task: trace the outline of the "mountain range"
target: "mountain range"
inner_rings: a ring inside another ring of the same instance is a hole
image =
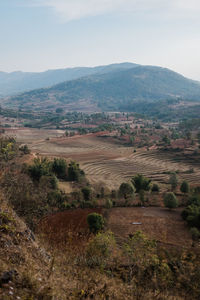
[[[165,100],[180,99],[187,101],[200,101],[200,83],[186,78],[179,74],[168,69],[154,66],[145,66],[128,63],[124,63],[92,68],[79,68],[49,71],[42,73],[22,73],[18,78],[21,82],[20,89],[30,89],[32,85],[43,85],[43,88],[33,90],[9,97],[5,97],[1,101],[3,105],[31,109],[35,108],[40,109],[55,109],[57,106],[72,110],[80,110],[81,107],[85,109],[92,110],[115,111],[127,109],[134,106],[134,103],[143,102],[160,102]],[[46,86],[59,81],[63,81],[64,78],[64,82],[47,87]],[[12,85],[12,81],[8,82],[14,87],[17,81]],[[3,94],[1,87],[0,83],[0,93]],[[4,92],[5,90],[6,84],[4,84]],[[28,81],[30,84],[28,88]]]
[[[132,68],[138,65],[130,63],[124,63],[120,64],[115,64],[106,66],[90,67],[82,67],[70,68],[62,69],[50,70],[43,72],[38,73],[30,72],[23,72],[19,71],[8,73],[4,72],[0,72],[0,96],[7,96],[27,91],[35,89],[49,87],[65,81],[74,80],[86,76],[97,74],[101,74],[106,73],[112,71],[127,69]]]

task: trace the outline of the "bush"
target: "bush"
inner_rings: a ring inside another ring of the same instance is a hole
[[[30,150],[27,145],[23,145],[25,146],[22,146],[18,149],[21,151],[25,154],[30,154]]]
[[[44,188],[44,185],[46,189],[47,187],[54,190],[58,189],[58,181],[55,175],[48,175],[46,176],[42,176],[40,179],[40,184],[41,188],[43,186]]]
[[[83,201],[80,203],[80,207],[83,208],[93,208],[94,206],[92,202],[90,201]]]
[[[164,203],[165,207],[169,208],[170,209],[176,208],[178,205],[178,201],[176,197],[173,192],[168,192],[170,193],[165,194],[164,199]]]
[[[192,239],[195,240],[199,240],[200,236],[200,232],[196,227],[192,227],[190,230],[191,236],[192,234]]]
[[[113,234],[109,232],[105,232],[107,233],[98,233],[89,243],[86,250],[86,254],[87,264],[90,266],[106,266],[107,262],[108,264],[112,258],[112,256],[116,243]]]
[[[157,185],[159,184],[153,184],[151,191],[154,192],[159,192],[160,190],[159,186]]]
[[[90,232],[96,233],[101,230],[103,229],[104,225],[104,219],[102,215],[97,213],[92,213],[87,216],[87,222],[89,226]]]

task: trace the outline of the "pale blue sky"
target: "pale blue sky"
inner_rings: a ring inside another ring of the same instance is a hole
[[[140,64],[157,65],[170,68],[190,78],[200,80],[200,0],[194,0],[0,0],[0,71],[40,71],[51,69],[79,66],[91,66],[129,61]]]

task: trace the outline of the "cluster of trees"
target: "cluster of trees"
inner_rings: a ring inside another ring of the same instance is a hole
[[[79,164],[73,161],[71,161],[68,165],[66,161],[66,160],[60,158],[56,158],[52,161],[47,159],[48,158],[35,158],[33,164],[27,167],[28,174],[29,174],[34,181],[38,181],[39,182],[41,177],[44,176],[50,176],[52,179],[56,177],[59,179],[62,179],[68,181],[79,181],[85,176],[84,171],[80,169]]]
[[[154,192],[158,192],[159,190],[159,186],[156,184],[154,184],[151,188],[151,180],[148,178],[147,178],[141,174],[138,174],[132,178],[130,182],[131,183],[122,183],[119,188],[119,196],[123,197],[126,200],[134,196],[134,193],[138,193],[140,197],[141,202],[144,203],[144,194],[145,192],[150,190],[150,189]]]
[[[123,291],[124,295],[120,295],[120,289],[114,288],[116,293],[114,298],[119,299],[125,298],[128,299],[153,299],[157,298],[162,299],[181,298],[183,294],[187,299],[198,299],[200,290],[199,287],[200,281],[199,272],[200,268],[199,259],[199,253],[194,255],[188,251],[181,251],[171,252],[158,246],[155,240],[149,239],[143,232],[138,231],[130,235],[130,237],[118,245],[112,232],[99,232],[88,241],[84,252],[80,261],[84,267],[93,270],[98,270],[105,275],[108,274],[109,278],[117,276],[119,286],[121,277],[126,288]],[[108,291],[104,285],[104,296]]]

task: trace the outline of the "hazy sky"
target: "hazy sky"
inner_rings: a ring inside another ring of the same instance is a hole
[[[32,71],[79,66],[92,66],[126,61],[142,64],[165,66],[194,79],[200,80],[200,0],[0,0],[0,70],[9,72],[17,70]]]

